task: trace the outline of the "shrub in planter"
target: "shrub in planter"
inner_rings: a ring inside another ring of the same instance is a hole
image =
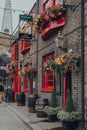
[[[67,98],[66,109],[64,110],[60,110],[57,115],[57,118],[61,120],[64,128],[67,130],[74,130],[78,127],[80,120],[81,122],[82,117],[82,113],[79,111],[78,110],[76,111],[73,104],[72,98],[69,91],[67,93]]]
[[[57,113],[63,108],[61,107],[56,107],[54,108],[50,106],[46,106],[44,109],[44,111],[48,116],[48,120],[52,122],[52,121],[56,121],[57,119]]]
[[[50,106],[53,107],[53,108],[58,106],[57,103],[56,90],[55,88],[54,88],[51,94],[50,100],[49,103]]]
[[[51,94],[51,97],[49,102],[49,106],[45,106],[44,111],[47,115],[48,116],[48,120],[52,122],[52,121],[56,121],[57,119],[57,114],[60,109],[61,111],[61,107],[58,107],[57,103],[56,90],[55,88],[54,88]]]

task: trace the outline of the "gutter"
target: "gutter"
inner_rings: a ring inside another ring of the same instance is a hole
[[[84,79],[85,79],[84,74],[84,57],[85,59],[84,54],[84,24],[85,20],[84,22],[85,17],[84,14],[84,8],[85,10],[84,6],[84,2],[85,4],[84,0],[81,0],[81,64],[82,62],[81,67],[81,77],[82,75],[81,79],[82,81],[81,80],[81,85],[82,99],[82,130],[85,130],[85,115],[84,117],[85,112],[84,107],[85,109],[85,92]]]

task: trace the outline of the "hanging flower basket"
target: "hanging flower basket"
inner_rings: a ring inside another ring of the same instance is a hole
[[[6,65],[6,72],[9,73],[11,72],[12,67],[11,63],[10,63]]]
[[[54,61],[49,59],[45,62],[44,62],[43,66],[45,71],[54,71],[55,67],[54,66]]]
[[[25,75],[25,67],[23,67],[20,72],[20,75],[23,76]]]
[[[34,31],[40,31],[44,26],[44,24],[45,26],[48,21],[52,21],[56,19],[64,13],[67,9],[64,9],[63,5],[59,4],[56,4],[56,5],[49,7],[44,13],[40,14],[38,14],[34,21],[33,28]]]
[[[55,61],[58,65],[60,65],[63,71],[66,72],[67,70],[78,71],[79,71],[79,66],[80,56],[76,53],[65,53],[61,55],[56,58]]]
[[[59,17],[57,16],[62,14],[61,13],[60,11],[63,9],[63,5],[59,4],[55,5],[54,5],[48,8],[48,12],[50,19],[51,19],[54,20],[52,19]]]
[[[27,74],[29,78],[35,78],[36,76],[37,71],[36,68],[32,67],[33,68],[29,67],[26,67],[25,70],[25,74]]]

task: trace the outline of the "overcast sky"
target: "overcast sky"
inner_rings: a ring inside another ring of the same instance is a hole
[[[11,0],[12,8],[12,9],[16,9],[13,11],[12,10],[12,15],[13,27],[13,31],[15,29],[18,24],[19,19],[17,18],[19,18],[19,14],[23,14],[23,11],[27,10],[28,12],[30,10],[36,1],[37,0]],[[5,0],[0,0],[0,31],[1,33],[1,28],[3,15],[4,9],[1,8],[4,8]],[[22,11],[17,11],[17,10],[21,10]]]

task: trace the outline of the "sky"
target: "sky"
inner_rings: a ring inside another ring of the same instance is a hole
[[[27,11],[31,10],[32,7],[36,1],[37,0],[11,0],[12,10],[13,8],[12,15],[13,28],[13,32],[14,31],[18,24],[19,20],[19,14],[23,14],[23,11]],[[4,8],[5,0],[0,0],[0,31],[1,33],[1,29],[3,16],[4,9],[1,8]],[[20,10],[22,11],[17,11]]]

